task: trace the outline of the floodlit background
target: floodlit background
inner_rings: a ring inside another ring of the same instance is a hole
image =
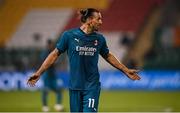
[[[68,29],[81,26],[80,25],[77,14],[78,9],[90,7],[96,8],[102,11],[103,21],[100,31],[106,37],[107,43],[112,53],[114,53],[118,59],[130,68],[134,68],[142,70],[139,74],[142,78],[140,81],[131,81],[120,72],[107,63],[100,57],[99,68],[101,74],[102,92],[100,98],[99,112],[108,112],[113,111],[117,112],[124,111],[136,112],[141,111],[148,112],[152,111],[161,112],[180,111],[180,0],[0,0],[0,111],[27,111],[41,111],[41,93],[40,91],[43,86],[41,79],[35,88],[31,88],[26,85],[26,81],[33,71],[37,69],[42,62],[39,57],[41,53],[45,48],[46,42],[49,39],[57,41],[61,33]],[[69,111],[68,76],[69,78],[68,67],[68,62],[66,52],[58,60],[56,66],[57,75],[60,79],[59,85],[63,88],[63,104],[65,107],[65,111]],[[52,112],[55,101],[54,94],[50,92],[49,99]]]

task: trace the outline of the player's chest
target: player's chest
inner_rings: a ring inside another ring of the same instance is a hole
[[[76,37],[71,38],[70,45],[70,50],[79,55],[88,56],[93,56],[99,53],[100,44],[100,40],[99,42],[98,38],[92,37],[80,37],[76,36]]]

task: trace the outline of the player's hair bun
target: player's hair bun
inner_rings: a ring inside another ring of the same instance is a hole
[[[88,12],[88,9],[82,9],[81,8],[80,13],[82,16],[87,16]]]
[[[88,13],[88,9],[81,9],[80,11],[79,9],[79,13],[81,21],[82,22],[84,23],[86,21]]]

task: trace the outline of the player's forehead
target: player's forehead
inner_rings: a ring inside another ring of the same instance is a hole
[[[93,15],[94,18],[102,18],[102,16],[100,12],[94,12]]]

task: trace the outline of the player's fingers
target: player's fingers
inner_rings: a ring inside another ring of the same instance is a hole
[[[142,78],[138,76],[138,80],[140,80]]]
[[[134,80],[138,80],[137,76],[134,76]]]
[[[137,74],[135,77],[136,80],[140,80],[141,79]]]
[[[137,74],[133,74],[131,78],[133,80],[140,80],[140,78]]]
[[[137,70],[133,69],[132,71],[133,73],[137,73],[141,71],[139,70]]]
[[[27,83],[28,86],[32,87],[32,84],[29,80]]]
[[[35,85],[35,83],[31,82],[30,85],[30,87],[34,87]]]
[[[30,80],[28,78],[27,83],[27,85],[30,85]]]
[[[133,75],[129,77],[130,79],[135,80],[136,80],[135,76]]]
[[[30,87],[34,87],[36,82],[35,80],[30,80],[32,81],[28,81],[27,83]]]
[[[31,76],[27,81],[27,85],[29,85],[31,81]]]

